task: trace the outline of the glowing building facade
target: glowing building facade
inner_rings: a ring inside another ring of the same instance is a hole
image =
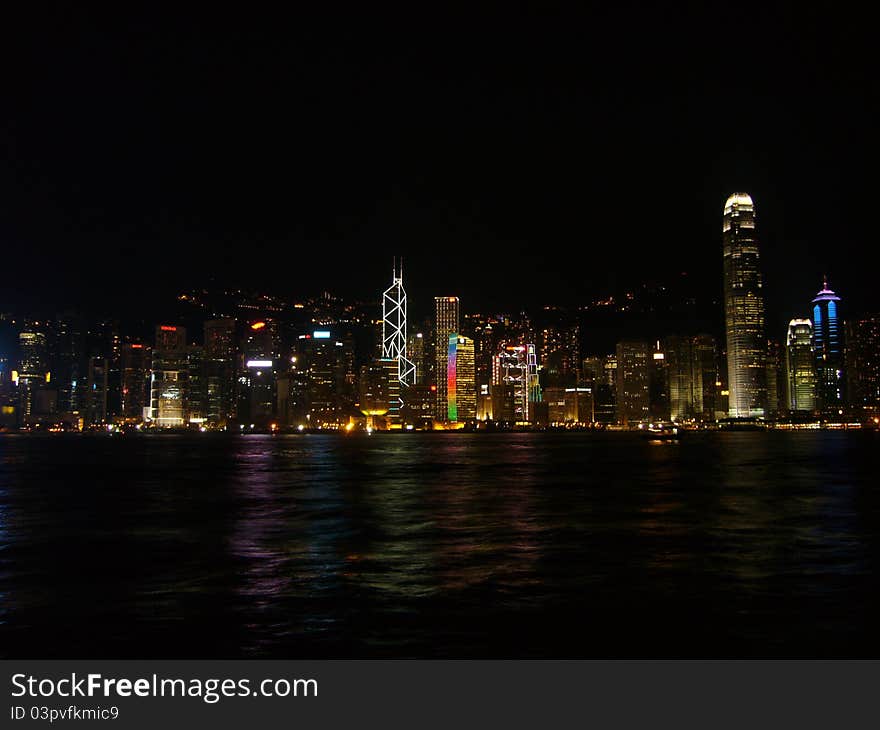
[[[789,411],[796,412],[811,412],[815,410],[816,384],[813,351],[813,327],[810,319],[794,319],[789,322],[786,346],[786,404]]]
[[[446,420],[453,423],[470,421],[476,419],[476,392],[474,346],[473,340],[452,332],[448,337],[446,377],[446,387],[447,407]]]
[[[698,335],[693,337],[669,336],[663,342],[667,371],[669,399],[669,417],[674,421],[715,421],[715,392],[718,375],[715,354],[715,340],[709,335]]]
[[[532,421],[532,404],[541,399],[538,377],[536,350],[534,344],[507,346],[492,358],[491,386],[494,391],[500,393],[502,397],[510,402],[497,409],[498,413],[493,415],[495,420],[506,420],[518,424],[526,424]]]
[[[437,403],[436,416],[440,421],[448,421],[447,372],[450,335],[459,332],[460,303],[458,297],[435,297],[434,337],[435,351],[436,403]]]
[[[676,422],[695,418],[697,409],[694,402],[694,396],[697,389],[694,374],[693,339],[686,337],[672,336],[665,339],[663,346],[667,375],[669,399],[669,416],[671,420]]]
[[[296,345],[296,368],[299,380],[304,379],[307,386],[304,400],[307,405],[306,425],[312,427],[332,427],[348,420],[346,405],[351,398],[346,374],[351,360],[351,339],[343,333],[339,334],[334,330],[316,330],[311,333],[299,336]]]
[[[37,392],[47,381],[50,377],[47,371],[47,333],[40,322],[27,322],[25,327],[19,335],[20,365],[17,375],[17,383],[20,393],[20,412],[26,418],[36,414],[39,410],[37,403]]]
[[[817,382],[816,387],[816,407],[826,413],[836,413],[844,407],[844,350],[842,340],[843,333],[839,315],[840,297],[829,287],[826,279],[822,289],[812,301],[813,309],[813,349]]]
[[[729,417],[734,418],[749,418],[764,417],[766,412],[766,376],[767,342],[765,334],[765,313],[758,245],[755,226],[755,205],[747,193],[733,193],[724,205],[722,234],[723,244],[723,270],[729,392]]]
[[[185,425],[185,405],[188,371],[188,357],[186,328],[170,325],[160,325],[156,330],[155,346],[152,353],[152,360],[150,386],[150,406],[149,415],[151,423],[160,428],[179,428]]]
[[[386,428],[400,421],[400,386],[398,361],[388,358],[381,358],[361,367],[359,382],[358,405],[360,410],[367,418],[367,428],[371,430],[378,427],[380,423]]]
[[[591,387],[580,386],[565,388],[565,395],[564,399],[565,407],[565,423],[586,424],[594,422],[594,412],[592,391]]]

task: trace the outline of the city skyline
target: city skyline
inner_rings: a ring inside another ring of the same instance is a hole
[[[231,314],[209,310],[199,296],[181,295],[177,300],[204,310],[197,328],[204,338],[189,336],[185,325],[169,320],[155,326],[152,339],[140,341],[113,321],[93,322],[67,315],[57,320],[1,321],[8,332],[17,333],[17,347],[0,351],[1,427],[70,429],[121,428],[224,430],[355,429],[364,415],[367,430],[470,428],[498,422],[509,427],[645,428],[652,421],[698,426],[756,420],[793,427],[809,423],[876,424],[880,398],[875,370],[880,356],[870,330],[860,330],[876,313],[850,323],[843,300],[829,287],[828,278],[811,302],[813,319],[791,318],[784,340],[766,336],[756,204],[747,192],[728,195],[721,218],[725,329],[724,340],[701,331],[696,321],[682,331],[667,330],[635,339],[618,329],[613,353],[599,357],[584,346],[582,321],[557,308],[544,308],[544,318],[465,312],[458,296],[435,296],[433,320],[411,330],[401,260],[392,259],[392,284],[382,292],[381,318],[371,305],[352,306],[326,295],[306,303],[287,304],[262,296],[250,305],[239,300]],[[620,302],[598,301],[595,308],[624,313],[636,304],[629,294]]]
[[[506,347],[524,347],[561,412],[582,412],[564,404],[568,386],[579,400],[582,372],[621,396],[622,423],[674,413],[686,418],[716,418],[724,390],[732,418],[767,418],[790,406],[788,327],[792,320],[813,318],[814,362],[821,411],[838,415],[848,397],[842,339],[847,320],[876,311],[866,276],[880,262],[865,175],[877,147],[866,109],[874,89],[859,44],[843,43],[832,59],[818,51],[827,21],[814,11],[779,14],[762,6],[751,11],[748,34],[719,9],[676,14],[652,8],[574,12],[573,22],[542,28],[515,10],[473,16],[447,30],[442,19],[381,44],[331,18],[331,38],[318,41],[309,26],[325,22],[317,11],[249,28],[250,43],[241,43],[237,19],[218,13],[161,24],[136,9],[94,24],[75,13],[31,20],[25,8],[9,48],[26,71],[10,85],[11,110],[0,136],[10,164],[0,171],[0,241],[16,268],[0,288],[0,303],[8,351],[45,352],[77,369],[59,385],[24,361],[25,411],[46,409],[50,391],[87,414],[143,410],[168,423],[213,423],[238,410],[264,421],[311,389],[322,414],[356,402],[361,371],[373,381],[394,362],[402,401],[388,405],[394,419],[405,416],[407,387],[435,387],[434,419],[465,411],[543,416],[528,364],[518,363],[515,407],[490,392],[463,392],[473,357],[476,388],[501,389],[489,376]],[[131,378],[145,360],[130,345],[154,347],[149,397],[119,393],[123,370]],[[153,336],[155,326],[187,334],[171,349]],[[182,415],[186,383],[205,397]],[[21,318],[51,318],[49,324],[20,335]],[[841,311],[827,286],[812,302],[823,275],[841,292]],[[379,401],[389,386],[372,383],[365,393]],[[849,38],[861,28],[848,18],[839,29]],[[454,27],[458,50],[451,55],[446,40]],[[83,379],[95,394],[78,403]],[[396,259],[407,258],[406,290]]]
[[[753,697],[791,720],[791,695],[738,665],[748,683],[724,681],[713,658],[864,659],[880,651],[880,314],[874,173],[880,164],[876,34],[866,12],[771,1],[735,4],[573,4],[374,7],[295,3],[257,8],[15,4],[5,9],[0,167],[0,657],[31,662],[25,692],[12,691],[11,719],[112,719],[136,723],[191,712],[260,725],[260,707],[330,726],[338,704],[421,720],[410,708],[420,682],[471,725],[470,703],[509,704],[525,726],[545,723],[595,685],[620,711],[644,683],[655,716],[694,715],[700,687],[670,702],[653,676],[675,658],[703,661],[715,705],[779,724]],[[448,659],[481,660],[492,685],[433,682],[427,670]],[[335,660],[374,660],[351,703],[331,676]],[[104,688],[77,699],[60,660],[79,657]],[[523,704],[494,660],[522,675],[547,674]],[[855,679],[843,676],[821,704],[840,717]],[[616,662],[590,685],[575,659]],[[151,692],[138,692],[137,665],[155,660]],[[321,681],[323,701],[297,689]],[[393,665],[406,682],[385,681],[382,669]],[[635,683],[618,671],[622,662],[643,676]],[[543,669],[560,659],[559,682]]]

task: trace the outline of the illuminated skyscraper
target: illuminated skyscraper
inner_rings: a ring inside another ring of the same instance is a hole
[[[334,426],[348,420],[346,405],[348,401],[346,381],[347,364],[350,360],[350,343],[346,337],[338,337],[335,330],[316,330],[308,334],[300,335],[296,345],[297,370],[306,376],[308,385],[305,399],[308,405],[308,411],[306,415],[307,425],[314,427]]]
[[[876,418],[880,419],[880,313],[865,315],[848,323],[847,352],[847,370],[850,384],[849,401],[857,417],[866,420]]]
[[[566,388],[557,386],[550,386],[543,389],[543,402],[546,404],[548,421],[550,425],[558,426],[564,424],[566,420],[565,397]]]
[[[763,417],[766,412],[766,353],[765,318],[758,245],[755,230],[755,208],[751,197],[745,193],[734,193],[726,201],[723,213],[723,268],[729,390],[729,416],[733,418]]]
[[[415,384],[416,369],[413,363],[407,357],[407,296],[403,287],[402,264],[399,273],[395,264],[392,280],[392,284],[383,294],[382,351],[382,359],[395,361],[397,365],[399,386],[404,387]],[[399,406],[394,412],[399,413]]]
[[[716,420],[716,394],[720,383],[715,339],[710,335],[702,334],[693,338],[694,374],[694,408],[695,414],[699,420],[710,422]]]
[[[185,426],[185,404],[188,369],[188,360],[186,328],[170,325],[161,325],[156,328],[156,337],[152,357],[150,396],[150,419],[152,424],[160,428],[179,428]]]
[[[788,327],[786,350],[786,359],[787,407],[791,412],[812,412],[815,408],[816,384],[813,349],[813,328],[810,319],[792,319]]]
[[[47,363],[47,344],[46,323],[28,321],[19,335],[20,365],[17,374],[17,383],[20,393],[19,401],[21,414],[27,420],[30,416],[39,414],[40,409],[37,394],[50,378]]]
[[[578,324],[572,320],[567,312],[557,307],[545,306],[540,315],[543,323],[538,333],[538,358],[542,366],[542,382],[555,385],[575,382],[580,361],[580,333]]]
[[[588,357],[583,362],[583,368],[585,380],[592,387],[593,405],[593,417],[596,422],[605,423],[615,423],[617,415],[617,355],[609,355],[604,357]]]
[[[670,418],[674,421],[694,420],[701,421],[715,421],[715,394],[718,377],[715,353],[715,341],[710,335],[698,335],[693,337],[670,336],[664,342],[669,388]]]
[[[309,421],[309,375],[306,369],[304,358],[294,355],[287,370],[279,373],[276,382],[276,392],[277,416],[280,425],[290,427],[306,426]]]
[[[401,420],[404,425],[410,425],[418,429],[429,428],[434,418],[436,385],[417,384],[406,389],[404,404],[401,410]]]
[[[582,386],[565,388],[565,419],[566,423],[587,424],[593,422],[594,418],[594,412],[592,391],[592,387]]]
[[[459,318],[460,314],[458,297],[435,297],[434,339],[435,347],[435,372],[437,391],[436,390],[437,404],[436,417],[442,421],[448,420],[447,381],[447,370],[450,335],[459,331]]]
[[[650,418],[650,374],[652,358],[652,348],[647,342],[622,342],[617,345],[617,418],[623,426],[633,426]]]
[[[813,340],[815,367],[817,379],[816,396],[816,407],[823,412],[836,414],[844,405],[844,372],[843,361],[844,351],[842,339],[843,333],[839,317],[840,297],[830,289],[826,278],[823,287],[812,301],[813,307]]]
[[[368,431],[376,428],[377,418],[387,415],[389,408],[389,373],[388,362],[397,365],[392,361],[378,359],[361,367],[359,379],[358,408],[367,418],[366,424]],[[396,370],[393,374],[396,381]],[[399,381],[396,382],[399,389]]]
[[[532,418],[533,403],[540,400],[540,387],[538,381],[536,350],[533,344],[508,346],[492,358],[491,388],[499,395],[494,399],[500,404],[493,419],[508,421],[515,424],[526,424],[531,422]]]
[[[414,368],[414,384],[423,384],[425,381],[426,373],[425,350],[426,338],[422,332],[418,332],[408,335],[408,344],[407,355],[413,364]]]
[[[670,336],[665,339],[663,344],[669,395],[669,417],[676,422],[695,418],[697,411],[694,401],[696,386],[694,368],[694,362],[693,339],[688,337]]]
[[[199,345],[189,345],[187,355],[187,389],[185,407],[185,419],[188,424],[202,424],[206,423],[207,403],[207,391],[205,375],[204,346]]]
[[[240,368],[238,378],[237,413],[239,425],[253,425],[258,428],[267,428],[274,418],[275,412],[276,371],[279,364],[277,349],[277,323],[273,320],[258,320],[247,325],[243,334],[240,347],[241,351]]]
[[[473,340],[455,333],[451,333],[448,338],[446,391],[447,395],[447,411],[446,420],[450,422],[466,422],[476,418],[476,393],[474,347]]]
[[[359,381],[360,385],[358,397],[360,410],[367,418],[367,428],[384,428],[399,427],[401,406],[399,370],[399,364],[396,359],[382,358],[362,366]]]

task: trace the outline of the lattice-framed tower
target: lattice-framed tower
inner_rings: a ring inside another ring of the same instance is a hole
[[[396,258],[393,265],[392,285],[383,294],[383,320],[382,327],[383,335],[382,358],[396,360],[398,367],[398,380],[403,388],[415,383],[415,365],[407,357],[407,298],[403,283],[403,264],[401,259],[399,273]]]

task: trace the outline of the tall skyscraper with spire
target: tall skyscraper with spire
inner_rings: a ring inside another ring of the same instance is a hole
[[[407,357],[407,297],[403,284],[403,262],[401,258],[399,273],[396,258],[393,264],[392,284],[383,294],[383,316],[382,329],[383,333],[382,352],[382,358],[395,361],[397,365],[397,378],[402,388],[415,383],[415,366]]]
[[[823,287],[812,301],[813,309],[813,347],[817,380],[816,394],[817,408],[828,414],[837,413],[844,407],[844,350],[842,340],[843,332],[839,317],[840,297],[830,289],[826,277],[823,281]]]
[[[748,193],[733,193],[724,205],[722,230],[724,293],[729,386],[729,416],[733,418],[752,418],[765,416],[767,395],[766,378],[767,343],[765,332],[765,314],[758,246],[755,225],[755,207]]]

